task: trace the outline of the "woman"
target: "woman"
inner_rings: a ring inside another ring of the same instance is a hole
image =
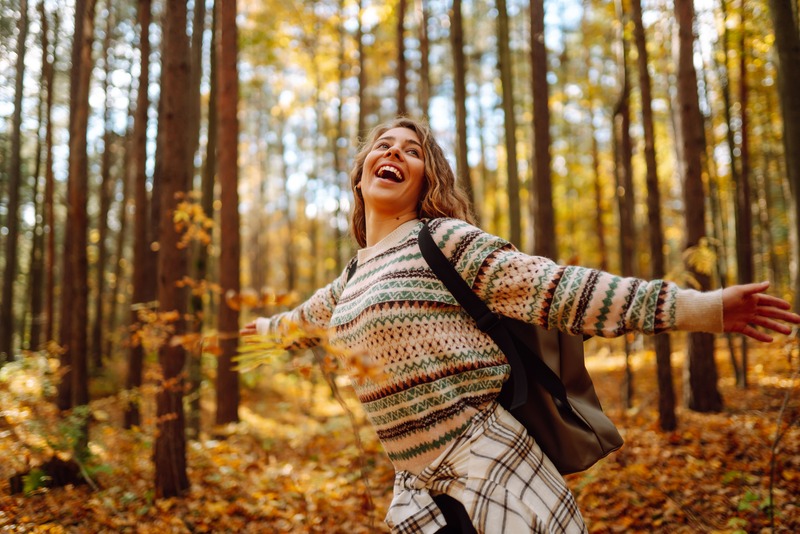
[[[590,269],[558,266],[548,259],[521,254],[510,244],[473,226],[469,206],[443,153],[427,126],[403,117],[376,128],[357,156],[350,178],[355,198],[351,230],[360,247],[353,277],[347,271],[294,310],[252,322],[243,328],[242,335],[286,336],[289,331],[328,331],[332,342],[352,353],[366,356],[383,371],[375,378],[354,381],[355,390],[396,470],[394,497],[385,521],[397,533],[443,533],[452,497],[462,504],[477,532],[584,532],[586,528],[573,497],[555,467],[518,422],[495,401],[510,371],[505,357],[458,304],[421,257],[417,237],[425,218],[435,240],[463,277],[494,312],[550,328],[609,337],[632,331],[651,333],[674,330],[742,333],[763,342],[772,339],[755,325],[786,334],[791,328],[779,321],[800,322],[784,300],[762,294],[768,284],[749,284],[706,293],[680,289],[670,282],[622,278]],[[294,347],[309,347],[320,340],[312,338],[295,340]]]

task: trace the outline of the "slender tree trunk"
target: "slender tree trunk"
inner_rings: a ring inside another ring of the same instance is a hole
[[[429,63],[430,45],[428,34],[428,30],[429,12],[427,7],[426,0],[415,0],[419,31],[420,55],[420,71],[419,105],[423,117],[428,117],[429,114],[431,90],[430,85],[430,67]]]
[[[76,31],[74,42],[80,56],[77,76],[72,80],[79,85],[74,93],[76,100],[70,119],[70,138],[69,179],[74,182],[69,199],[69,214],[71,222],[71,250],[72,278],[63,282],[73,285],[73,299],[67,305],[69,309],[66,313],[73,313],[71,337],[72,406],[88,405],[88,265],[87,249],[88,217],[87,209],[88,193],[88,166],[87,139],[89,108],[89,89],[93,66],[92,53],[96,0],[86,0],[85,9],[80,11],[76,10],[76,28],[80,27],[81,31]],[[78,27],[77,16],[84,18]],[[75,62],[72,70],[76,70]]]
[[[148,301],[149,288],[148,259],[150,255],[149,222],[146,167],[147,154],[146,150],[149,102],[148,94],[149,78],[149,61],[150,49],[149,28],[151,20],[151,0],[141,0],[138,4],[138,10],[140,65],[132,145],[133,189],[135,210],[133,236],[133,260],[131,324],[135,326],[139,322],[138,312]],[[131,343],[128,373],[126,379],[126,389],[138,391],[142,384],[144,352],[142,343]],[[133,400],[126,408],[124,425],[127,429],[141,424],[138,396],[133,395]]]
[[[46,273],[45,322],[45,340],[49,342],[55,339],[54,325],[55,321],[55,266],[57,262],[55,242],[56,235],[55,224],[54,196],[55,182],[53,164],[53,134],[52,121],[54,70],[53,66],[58,48],[59,22],[57,9],[54,13],[53,43],[52,47],[45,46],[43,40],[43,49],[49,50],[52,56],[45,54],[43,68],[45,84],[44,88],[47,92],[46,117],[47,124],[45,135],[46,152],[45,169],[45,215],[47,231]],[[45,39],[48,32],[48,19],[43,0],[39,3],[42,25],[41,32]]]
[[[665,269],[663,227],[661,213],[661,200],[655,146],[655,134],[652,110],[651,81],[648,69],[648,54],[642,16],[641,0],[631,0],[632,15],[634,24],[634,35],[638,59],[639,85],[641,97],[642,117],[645,145],[644,153],[646,166],[647,200],[650,244],[651,274],[652,279],[664,277]],[[664,333],[654,336],[654,346],[656,354],[657,372],[657,381],[659,393],[659,426],[664,431],[672,431],[678,426],[675,411],[675,398],[671,362],[671,346],[669,334]]]
[[[754,278],[753,253],[752,197],[750,183],[750,162],[748,129],[747,42],[746,24],[747,16],[745,0],[741,0],[740,15],[740,69],[739,89],[741,126],[740,139],[740,153],[741,169],[740,180],[734,183],[736,198],[736,207],[735,212],[737,272],[737,281],[741,284],[753,282]],[[747,388],[748,345],[746,336],[739,336],[741,340],[741,365],[739,374],[736,381],[740,387]]]
[[[634,196],[632,170],[632,142],[630,132],[630,86],[628,70],[628,41],[623,27],[620,31],[621,55],[619,61],[621,81],[621,94],[613,112],[614,130],[614,142],[615,172],[619,218],[619,235],[620,267],[622,276],[634,276],[635,239],[634,212]],[[626,408],[632,407],[634,390],[633,385],[633,374],[630,362],[631,345],[629,336],[625,336],[625,377],[623,389],[623,395]],[[621,0],[618,4],[618,13],[623,26],[627,19]]]
[[[544,11],[544,0],[530,0],[531,35],[531,54],[534,140],[533,147],[533,181],[530,195],[533,233],[533,253],[553,259],[557,258],[557,247],[555,231],[555,215],[553,206],[551,174],[549,92],[547,80],[547,52],[545,44]]]
[[[219,123],[219,166],[221,201],[221,231],[220,269],[220,284],[224,295],[238,295],[240,291],[240,229],[238,185],[238,141],[239,125],[237,117],[238,99],[236,0],[226,0],[219,5],[219,20],[220,38],[217,50],[218,58],[218,76],[219,90],[217,104]],[[233,361],[237,351],[238,343],[239,315],[238,308],[223,304],[219,311],[219,328],[222,353],[218,361],[217,380],[217,408],[216,423],[220,425],[238,421],[239,393],[239,376]]]
[[[34,216],[33,239],[31,248],[28,289],[30,297],[30,326],[27,344],[28,350],[38,350],[40,346],[43,318],[44,245],[45,229],[45,221],[44,212],[46,208],[40,195],[42,163],[42,151],[45,144],[42,133],[44,118],[44,108],[46,104],[46,70],[44,66],[47,60],[47,38],[45,34],[48,25],[42,16],[41,48],[42,52],[41,90],[37,107],[37,137],[35,155],[35,163],[33,191]]]
[[[25,69],[26,42],[29,22],[27,0],[19,0],[20,18],[18,22],[16,75],[15,82],[14,110],[12,116],[12,124],[7,227],[7,236],[5,245],[5,267],[3,275],[2,302],[0,306],[0,366],[5,361],[14,361],[14,287],[17,274],[20,191],[22,179],[22,143],[21,139],[23,84]]]
[[[193,156],[190,165],[190,172],[195,175],[194,159],[198,152],[200,144],[202,63],[203,57],[203,39],[206,10],[205,2],[195,2],[193,17],[191,47],[191,61],[190,104],[191,122],[187,130],[190,140],[190,152]],[[200,434],[201,418],[202,348],[202,343],[192,343],[188,354],[187,369],[189,385],[189,407],[187,415],[187,437],[196,439]],[[193,243],[191,277],[198,282],[206,279],[208,255],[207,245],[203,243]],[[204,300],[202,295],[192,292],[189,305],[191,319],[188,328],[193,334],[202,335],[204,319]],[[201,176],[200,193],[200,201],[206,217],[213,220],[213,188],[209,199],[204,196],[203,181]],[[212,34],[212,48],[216,38]],[[211,101],[209,106],[215,106],[217,102]],[[209,205],[209,211],[204,209]]]
[[[105,279],[108,250],[106,244],[108,229],[108,215],[110,210],[113,181],[111,176],[112,158],[112,146],[113,125],[111,119],[110,93],[109,95],[111,68],[110,64],[111,56],[111,37],[113,29],[113,6],[107,1],[106,26],[103,46],[105,67],[104,88],[105,99],[104,110],[104,131],[103,140],[104,146],[101,161],[101,181],[99,193],[100,207],[97,224],[98,232],[98,253],[96,267],[96,290],[94,306],[94,323],[92,329],[91,355],[93,367],[95,372],[103,367],[105,304],[107,297],[105,293]]]
[[[368,111],[366,91],[368,82],[366,68],[366,47],[364,41],[364,37],[362,21],[363,7],[363,0],[358,0],[356,43],[358,51],[358,92],[359,110],[357,132],[358,138],[364,140],[367,134],[366,116]]]
[[[697,77],[693,62],[694,37],[693,32],[694,8],[691,0],[675,0],[675,13],[678,26],[677,92],[682,146],[680,168],[683,181],[683,192],[686,215],[686,248],[698,246],[706,236],[704,196],[701,167],[701,149],[704,145],[702,121],[699,107]],[[689,333],[687,341],[687,365],[688,379],[684,390],[689,408],[701,412],[719,411],[722,407],[722,399],[717,388],[717,371],[714,356],[714,335],[705,333]],[[699,272],[691,265],[687,263],[687,270],[695,277],[700,289],[707,290],[710,286],[710,277],[708,273]]]
[[[791,0],[770,0],[769,5],[775,33],[775,45],[778,61],[778,73],[777,78],[783,121],[784,156],[791,190],[794,198],[795,216],[795,233],[798,237],[796,241],[795,260],[800,262],[800,100],[796,95],[797,88],[800,87],[800,31],[797,24],[797,17]],[[794,278],[795,289],[794,310],[800,312],[800,277],[795,269]]]
[[[397,78],[398,82],[397,103],[397,116],[405,116],[407,113],[407,69],[405,55],[405,24],[407,0],[398,0],[397,13],[396,41],[397,53]]]
[[[457,181],[469,198],[470,204],[474,206],[474,200],[472,184],[468,162],[467,153],[466,102],[466,65],[463,48],[463,30],[461,4],[461,0],[454,0],[451,13],[450,35],[454,66],[454,102],[456,118],[456,162]]]
[[[507,187],[509,207],[509,241],[518,247],[522,246],[522,231],[520,197],[520,183],[517,163],[516,140],[516,119],[514,111],[514,94],[512,68],[509,41],[509,24],[506,0],[497,0],[496,7],[498,11],[497,28],[498,59],[502,89],[502,104],[504,116],[504,125],[507,169],[508,177]]]

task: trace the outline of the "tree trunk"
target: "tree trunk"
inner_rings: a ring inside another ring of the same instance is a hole
[[[219,89],[217,103],[219,122],[219,166],[221,205],[220,217],[221,221],[220,234],[226,237],[220,241],[220,283],[223,295],[239,296],[240,290],[240,241],[238,181],[238,141],[239,125],[237,117],[238,96],[236,0],[226,0],[219,5],[218,76]],[[238,348],[239,310],[223,303],[219,311],[219,330],[222,353],[218,361],[217,380],[217,406],[216,423],[220,425],[238,421],[239,393],[239,376],[233,361]]]
[[[397,57],[397,66],[396,71],[398,84],[397,99],[397,116],[405,116],[407,113],[407,69],[405,55],[405,24],[407,0],[398,0],[397,13],[396,39]]]
[[[191,47],[191,63],[190,102],[191,123],[187,129],[192,157],[189,171],[195,176],[194,159],[198,152],[200,144],[202,63],[203,59],[203,39],[206,10],[205,2],[196,2],[194,6]],[[202,343],[192,343],[189,351],[187,365],[189,406],[186,425],[187,437],[195,438],[199,437],[201,422],[202,347]],[[207,279],[208,246],[204,243],[194,243],[192,249],[192,264],[191,275],[193,279],[199,282]],[[194,334],[201,336],[205,317],[203,295],[192,292],[189,305],[191,320],[188,329]],[[205,173],[201,173],[200,194],[200,202],[206,217],[213,220],[213,185],[208,199],[205,194],[204,181]],[[215,38],[212,32],[211,47],[213,57]],[[216,99],[211,99],[208,107],[215,107]]]
[[[45,231],[44,202],[40,198],[42,162],[41,158],[44,141],[42,134],[44,108],[46,104],[46,59],[48,45],[46,33],[47,23],[42,16],[41,48],[42,52],[41,90],[37,107],[37,137],[35,155],[35,163],[33,191],[34,216],[33,239],[31,248],[28,289],[30,297],[30,327],[26,346],[30,350],[38,350],[41,344],[41,337],[43,318],[44,244]],[[41,2],[39,8],[43,9]]]
[[[642,18],[641,0],[631,0],[632,14],[634,25],[634,36],[638,58],[639,85],[641,97],[642,117],[645,145],[644,153],[646,166],[647,200],[650,246],[651,271],[650,276],[655,279],[663,277],[665,272],[663,227],[661,213],[661,200],[655,146],[655,134],[652,110],[651,81],[648,69],[648,57],[645,33]],[[664,333],[654,336],[654,346],[656,354],[657,372],[657,380],[659,395],[659,426],[664,431],[672,431],[678,426],[675,411],[675,397],[671,364],[671,346],[669,334]]]
[[[553,259],[557,258],[557,247],[555,231],[555,215],[553,206],[551,172],[549,94],[547,79],[547,52],[545,44],[544,11],[544,0],[530,0],[531,35],[531,55],[533,110],[533,158],[534,162],[532,187],[530,197],[532,217],[533,243],[532,250],[534,254]]]
[[[358,0],[357,8],[357,28],[356,37],[358,53],[358,93],[359,109],[357,131],[357,135],[360,140],[364,140],[367,134],[366,116],[368,111],[366,98],[366,90],[368,82],[366,68],[366,54],[362,21],[363,9],[363,0]]]
[[[53,166],[53,136],[52,119],[54,76],[55,71],[53,66],[58,48],[58,38],[60,26],[57,9],[54,13],[53,44],[50,50],[53,60],[46,54],[43,63],[45,86],[47,93],[46,118],[47,123],[45,137],[46,150],[45,171],[45,215],[47,231],[46,274],[45,321],[45,340],[50,341],[55,339],[54,325],[55,321],[55,266],[57,262],[55,242],[55,221],[54,198],[55,181]],[[44,37],[48,32],[48,19],[43,0],[40,4],[40,10],[42,25],[41,31]],[[43,48],[48,49],[43,40]]]
[[[620,32],[621,54],[619,61],[619,68],[621,76],[621,94],[613,112],[615,172],[619,220],[619,235],[620,269],[623,276],[629,277],[634,275],[635,237],[634,214],[634,196],[632,170],[632,142],[630,132],[630,86],[628,70],[628,43],[624,28],[626,17],[621,0],[617,5],[620,19],[623,27]],[[631,345],[629,336],[625,336],[625,376],[623,388],[623,400],[627,409],[633,406],[633,374],[630,362]]]
[[[686,215],[686,248],[697,247],[706,236],[704,197],[701,164],[701,152],[704,142],[698,95],[697,76],[693,62],[693,50],[694,42],[693,27],[694,13],[692,0],[675,0],[675,13],[678,24],[677,93],[679,112],[681,151],[680,171],[683,182],[683,192]],[[722,407],[722,399],[717,388],[717,371],[714,356],[714,335],[706,333],[689,333],[687,345],[687,365],[688,379],[684,390],[689,408],[701,412],[719,411]],[[699,272],[687,262],[686,268],[694,277],[701,291],[710,288],[710,277],[708,273]]]
[[[800,87],[800,32],[797,25],[792,0],[770,0],[769,5],[775,33],[775,44],[778,62],[778,73],[777,77],[783,121],[784,156],[790,185],[794,199],[795,211],[795,233],[798,237],[796,241],[795,261],[800,261],[800,100],[796,95],[797,88]],[[795,289],[794,310],[800,312],[800,278],[795,269],[794,278]]]
[[[747,36],[745,23],[747,17],[745,0],[741,0],[740,15],[740,74],[739,85],[741,128],[740,156],[741,170],[739,181],[734,183],[736,198],[736,207],[735,212],[737,272],[737,282],[741,284],[749,283],[754,281],[752,207],[752,197],[750,183],[750,163],[748,129],[747,47]],[[741,335],[741,364],[736,382],[742,388],[747,388],[747,371],[748,349],[747,337]]]
[[[429,114],[430,100],[431,91],[430,84],[430,67],[429,63],[430,45],[428,34],[428,25],[429,15],[426,0],[416,0],[416,6],[419,31],[420,63],[420,85],[418,98],[422,116],[427,118]]]
[[[463,30],[461,4],[461,0],[454,0],[450,18],[450,35],[454,66],[454,101],[456,120],[456,163],[457,181],[469,198],[470,204],[474,206],[474,199],[467,154],[466,101],[466,65],[463,48]]]
[[[502,104],[504,116],[504,124],[507,170],[508,178],[507,185],[509,208],[509,241],[518,247],[522,246],[522,231],[520,199],[520,184],[517,163],[516,140],[516,120],[514,110],[514,94],[512,68],[509,41],[509,22],[506,4],[506,0],[497,0],[496,7],[498,14],[497,31],[498,59],[502,89]]]
[[[96,267],[96,289],[94,306],[95,310],[92,331],[91,354],[93,367],[96,372],[103,367],[103,363],[105,307],[108,297],[105,293],[105,269],[107,261],[108,250],[106,244],[108,229],[108,216],[110,209],[113,183],[111,174],[112,160],[112,143],[113,125],[111,119],[111,109],[109,103],[109,95],[111,68],[110,64],[111,52],[111,36],[113,29],[113,7],[107,1],[106,26],[103,46],[105,67],[104,90],[105,99],[104,108],[104,116],[103,153],[101,157],[101,181],[99,193],[100,207],[97,224],[99,238],[97,243],[98,251]]]
[[[151,20],[151,0],[141,0],[138,4],[138,10],[140,65],[132,145],[133,189],[135,211],[133,235],[133,262],[131,320],[132,326],[139,322],[138,311],[147,302],[149,277],[148,272],[148,258],[151,254],[150,248],[148,206],[146,166],[147,154],[146,150],[149,101],[147,89],[149,85],[149,59],[150,51],[149,28]],[[131,343],[128,372],[126,379],[126,390],[137,390],[142,386],[144,350],[141,343]],[[128,428],[140,425],[141,421],[137,395],[133,395],[133,400],[126,408],[124,426]]]
[[[174,314],[169,321],[174,328],[174,336],[182,336],[185,331],[184,315],[187,305],[185,290],[176,285],[187,273],[186,251],[179,246],[180,239],[173,220],[178,203],[177,195],[186,192],[190,181],[191,146],[184,129],[190,117],[188,94],[190,89],[189,39],[186,32],[187,16],[186,3],[180,0],[167,0],[163,21],[161,100],[159,116],[159,131],[163,136],[156,150],[156,169],[161,187],[161,214],[159,230],[158,292],[159,312],[163,314]],[[189,487],[186,469],[185,418],[183,403],[185,350],[181,344],[168,341],[159,348],[159,361],[163,378],[157,397],[157,428],[154,452],[156,497],[165,498],[182,495]]]
[[[12,119],[11,152],[9,176],[9,192],[7,226],[7,236],[5,245],[5,267],[3,277],[2,300],[0,304],[0,365],[6,361],[14,361],[14,287],[17,274],[20,191],[22,179],[22,142],[21,138],[23,85],[25,66],[26,42],[29,22],[27,0],[19,0],[20,18],[18,22],[17,53],[14,105]]]

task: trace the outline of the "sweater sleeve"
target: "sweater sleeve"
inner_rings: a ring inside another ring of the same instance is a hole
[[[556,329],[574,334],[585,334],[612,337],[635,331],[651,334],[675,330],[712,332],[723,332],[721,291],[703,292],[681,289],[673,283],[661,280],[648,281],[617,276],[597,270],[574,266],[560,266],[546,258],[523,254],[509,244],[489,255],[483,263],[474,282],[474,288],[491,309],[497,313],[552,329]]]
[[[318,345],[329,327],[332,314],[346,282],[346,272],[333,282],[318,290],[307,300],[292,310],[276,314],[270,317],[264,317],[256,319],[256,326],[257,334],[266,337],[286,349],[305,349]]]

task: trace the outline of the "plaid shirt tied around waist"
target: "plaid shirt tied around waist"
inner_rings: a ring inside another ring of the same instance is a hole
[[[587,530],[573,496],[555,467],[518,421],[498,404],[494,403],[474,418],[468,428],[444,453],[416,476],[405,470],[396,473],[393,498],[385,520],[394,534],[433,534],[446,525],[443,515],[433,500],[432,495],[447,494],[460,501],[465,507],[477,531],[482,534],[523,533],[583,533]]]

